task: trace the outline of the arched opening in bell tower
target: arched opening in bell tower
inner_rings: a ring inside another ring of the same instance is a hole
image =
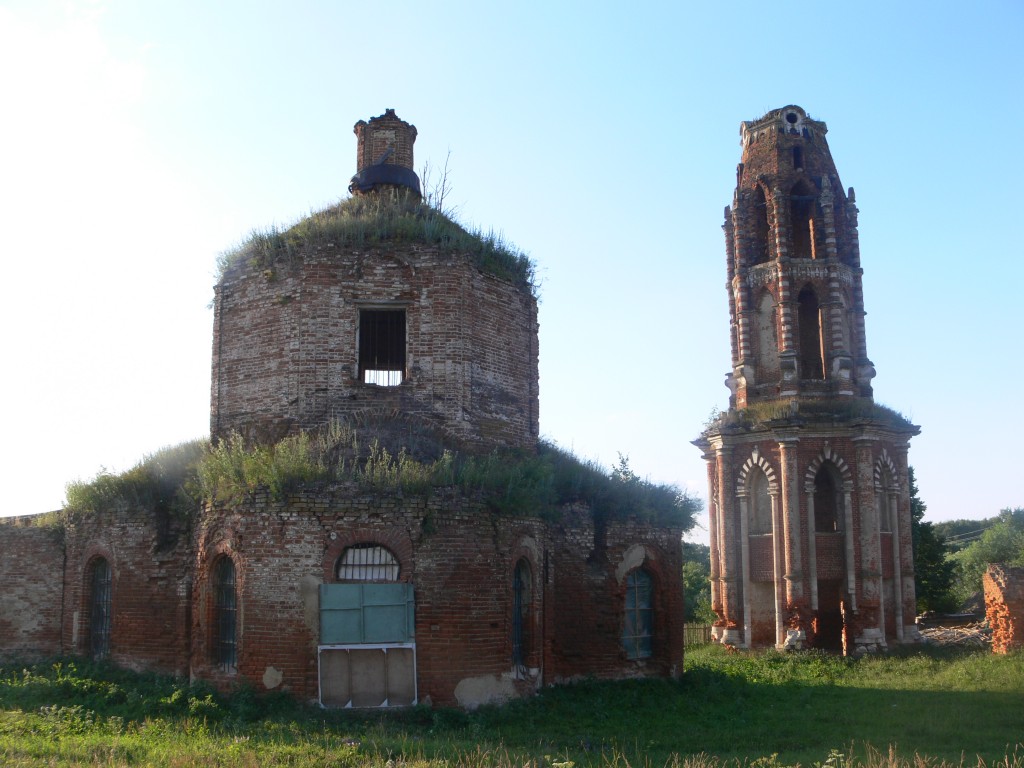
[[[808,284],[800,292],[798,296],[798,312],[800,355],[800,376],[804,379],[824,379],[820,305],[816,294],[812,286]]]
[[[814,190],[802,179],[792,188],[790,196],[790,214],[792,241],[792,257],[800,259],[814,259],[814,213],[817,196]]]
[[[844,503],[841,477],[832,462],[824,462],[815,476],[813,497],[818,605],[814,625],[814,647],[834,651],[842,651],[844,622],[843,601],[844,597],[843,580],[845,565],[843,533]]]
[[[752,207],[752,263],[756,265],[770,260],[768,209],[767,202],[762,188],[758,186],[754,191]]]
[[[834,533],[840,530],[842,517],[840,513],[841,506],[840,485],[834,471],[827,465],[823,465],[815,477],[814,492],[814,513],[815,532],[820,533]]]
[[[757,301],[756,349],[757,353],[757,380],[759,384],[777,382],[780,376],[778,337],[776,323],[776,303],[774,297],[769,291],[765,290]]]

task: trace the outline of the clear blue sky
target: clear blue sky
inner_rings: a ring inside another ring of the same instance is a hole
[[[3,425],[1,514],[33,513],[59,507],[66,481],[129,467],[150,451],[208,433],[212,290],[216,257],[256,228],[291,222],[342,197],[355,165],[354,123],[392,109],[419,128],[416,163],[442,166],[450,151],[451,198],[463,223],[500,231],[535,258],[541,283],[541,431],[551,440],[610,466],[621,451],[639,474],[706,496],[704,464],[691,444],[713,408],[726,408],[729,355],[722,209],[731,202],[739,153],[739,123],[793,102],[825,122],[841,181],[858,192],[869,355],[876,364],[875,397],[923,426],[910,451],[930,520],[987,516],[1024,503],[1018,443],[1024,424],[1018,393],[1024,374],[1020,296],[1024,278],[1019,131],[1024,117],[1024,4],[1008,2],[708,3],[425,3],[0,0],[0,223],[2,230]]]

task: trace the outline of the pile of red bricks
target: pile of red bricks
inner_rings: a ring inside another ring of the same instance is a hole
[[[983,578],[987,621],[992,630],[992,650],[997,653],[1006,653],[1024,645],[1024,567],[1013,567],[1000,564],[990,564]]]

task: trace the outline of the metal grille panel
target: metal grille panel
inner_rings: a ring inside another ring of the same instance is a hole
[[[92,564],[91,581],[90,610],[90,651],[93,658],[98,659],[105,658],[109,653],[111,617],[111,597],[112,581],[110,564],[105,558],[99,558]]]
[[[392,552],[381,546],[375,545],[354,545],[346,549],[339,560],[337,570],[337,578],[342,581],[366,581],[389,582],[398,581],[400,567]]]
[[[627,579],[625,623],[623,633],[623,642],[628,658],[635,659],[647,658],[652,655],[653,603],[653,586],[651,576],[643,570],[635,570],[628,575]]]
[[[214,579],[215,598],[216,632],[215,656],[218,663],[225,670],[235,669],[237,662],[237,600],[235,568],[230,558],[222,557],[216,564]]]

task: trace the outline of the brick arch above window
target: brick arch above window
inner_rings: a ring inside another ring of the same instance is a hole
[[[659,586],[667,578],[666,569],[671,570],[672,559],[657,545],[648,541],[637,541],[630,544],[623,550],[616,568],[615,575],[617,583],[622,587],[628,574],[641,567],[651,575],[655,582],[655,586]]]
[[[379,530],[361,527],[343,531],[336,531],[332,534],[334,538],[329,537],[325,550],[323,564],[323,574],[324,584],[338,581],[338,563],[345,551],[353,547],[369,545],[381,547],[392,554],[398,565],[397,582],[411,582],[414,571],[413,545],[407,531],[400,529]]]
[[[116,571],[116,559],[110,550],[103,546],[98,545],[94,545],[85,550],[85,555],[82,560],[82,569],[83,573],[87,573],[93,561],[99,558],[107,560],[111,567],[113,575]]]
[[[826,444],[820,454],[811,461],[805,474],[805,482],[812,488],[819,471],[824,464],[830,463],[838,473],[844,485],[852,483],[853,479],[851,470],[845,461],[830,445]]]
[[[874,483],[876,490],[880,491],[885,490],[895,490],[898,486],[898,482],[899,474],[895,463],[888,453],[887,449],[883,449],[874,466]]]
[[[756,445],[750,455],[743,464],[738,474],[737,479],[736,491],[737,495],[744,495],[748,490],[755,467],[763,472],[768,481],[768,487],[769,493],[777,493],[779,489],[775,471],[768,459],[761,455]]]

